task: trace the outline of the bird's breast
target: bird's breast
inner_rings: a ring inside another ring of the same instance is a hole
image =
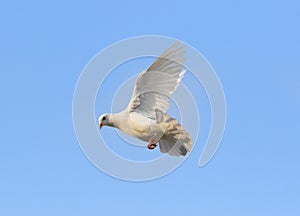
[[[144,116],[133,112],[134,113],[130,113],[129,118],[128,120],[130,129],[131,129],[138,133],[145,134],[143,133],[148,133],[151,129],[151,120],[148,118]]]

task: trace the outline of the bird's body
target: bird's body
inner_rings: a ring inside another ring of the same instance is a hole
[[[111,114],[113,121],[113,126],[121,130],[125,133],[147,142],[152,137],[156,134],[161,134],[162,136],[165,130],[164,124],[158,124],[155,120],[133,112],[134,113],[129,113],[128,110],[125,110],[121,112],[116,114]]]
[[[176,156],[183,155],[192,150],[191,149],[192,142],[189,133],[185,131],[183,127],[177,122],[177,120],[169,116],[166,112],[169,106],[171,94],[176,90],[186,70],[182,70],[183,55],[185,54],[184,47],[176,43],[158,58],[148,69],[144,71],[138,76],[131,100],[127,108],[122,112],[114,114],[105,114],[100,116],[99,119],[100,128],[104,125],[115,127],[130,135],[149,143],[148,144],[148,149],[154,149],[159,142],[161,152]]]

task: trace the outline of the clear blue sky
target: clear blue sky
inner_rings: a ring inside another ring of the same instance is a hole
[[[0,3],[0,36],[1,72],[0,87],[1,109],[0,193],[0,215],[164,215],[244,215],[300,215],[300,159],[299,155],[300,107],[300,32],[299,28],[300,6],[298,1],[231,1],[177,1],[127,1],[120,3],[113,1],[87,1],[80,3],[73,1],[13,1]],[[76,139],[72,124],[72,98],[77,78],[85,65],[97,52],[114,42],[128,37],[145,34],[159,34],[178,38],[197,48],[210,62],[221,79],[227,100],[228,120],[225,134],[220,148],[211,162],[204,169],[197,166],[201,146],[197,147],[184,164],[171,174],[155,181],[136,183],[117,180],[99,171],[83,155]]]

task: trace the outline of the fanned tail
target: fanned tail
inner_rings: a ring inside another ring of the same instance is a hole
[[[176,119],[171,117],[168,115],[166,115],[163,121],[163,123],[167,123],[168,125],[165,132],[163,136],[160,140],[159,142],[160,150],[162,153],[167,153],[173,156],[180,156],[180,155],[184,156],[189,152],[191,151],[192,147],[192,141],[189,133],[184,129],[182,125],[180,125]]]

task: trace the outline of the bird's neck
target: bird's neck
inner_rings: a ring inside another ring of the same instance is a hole
[[[123,111],[118,113],[112,114],[111,113],[112,117],[112,121],[113,127],[117,128],[122,130],[123,128],[128,126],[128,111],[126,110]]]

